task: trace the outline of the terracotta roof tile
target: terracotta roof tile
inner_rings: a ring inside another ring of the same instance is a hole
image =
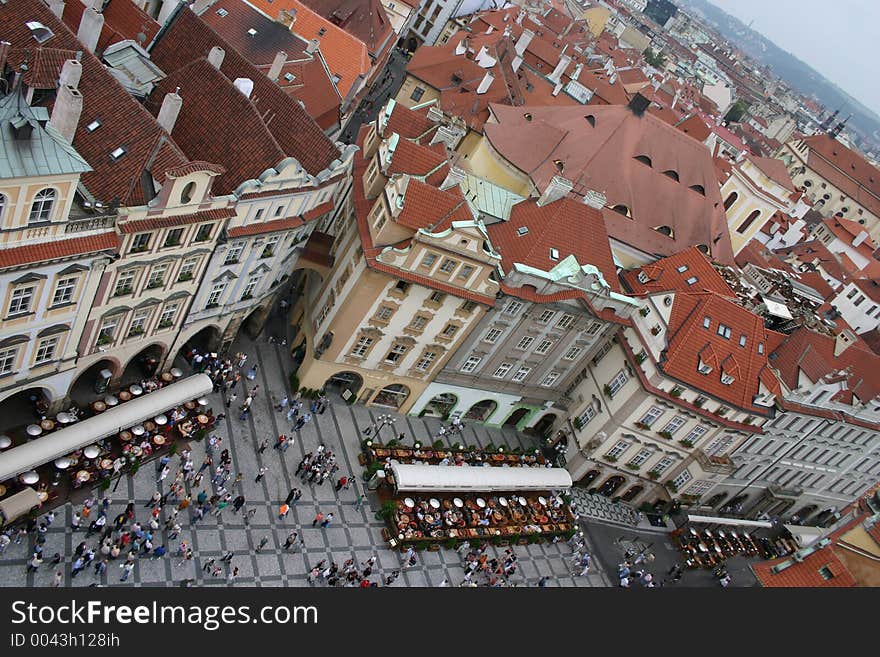
[[[876,216],[880,216],[880,170],[873,166],[860,154],[825,134],[819,134],[803,139],[810,149],[807,159],[807,166],[823,178],[859,203]]]
[[[0,249],[0,267],[13,267],[99,252],[108,250],[117,251],[119,247],[119,239],[115,232],[107,232],[102,234],[76,238],[46,241],[45,243]]]
[[[399,134],[402,138],[417,140],[434,131],[439,125],[427,118],[426,111],[417,111],[410,109],[399,103],[394,103],[390,114],[387,118],[387,123],[382,132],[382,137],[388,137],[393,133]]]
[[[784,163],[780,159],[763,157],[747,154],[746,158],[770,179],[790,192],[796,191],[795,187]]]
[[[61,70],[65,61],[72,59],[79,59],[78,51],[50,48],[21,48],[9,50],[7,62],[14,69],[18,70],[22,65],[27,64],[27,69],[23,76],[23,80],[27,86],[39,89],[56,89]]]
[[[399,225],[415,230],[422,229],[439,230],[443,229],[443,225],[450,225],[452,221],[472,221],[473,217],[465,198],[458,187],[447,190],[441,190],[431,185],[414,178],[410,178],[406,188],[403,204],[403,208],[396,220]]]
[[[159,24],[131,0],[107,0],[101,11],[105,21],[98,42],[97,48],[100,53],[109,46],[123,40],[129,39],[139,43],[144,47],[151,42],[160,29]],[[65,5],[62,19],[72,32],[77,33],[85,6],[81,0],[68,0]],[[139,39],[140,34],[144,36],[143,40]]]
[[[391,162],[386,171],[388,176],[405,173],[417,176],[425,176],[431,174],[426,181],[429,185],[436,187],[444,181],[449,171],[447,156],[444,144],[439,142],[431,146],[423,146],[406,139],[399,139],[393,153]]]
[[[660,260],[644,267],[622,272],[621,277],[625,285],[633,294],[642,295],[665,291],[711,291],[726,297],[735,298],[735,293],[707,258],[696,246]],[[648,278],[643,284],[639,278]]]
[[[128,234],[179,226],[212,221],[221,221],[235,216],[235,210],[231,208],[225,208],[204,211],[181,215],[127,220],[119,222],[118,227],[121,233]]]

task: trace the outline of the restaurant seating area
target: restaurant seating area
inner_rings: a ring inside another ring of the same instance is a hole
[[[765,559],[777,557],[772,543],[769,539],[755,536],[743,530],[704,529],[699,531],[693,527],[685,527],[673,532],[672,537],[684,557],[688,568],[714,568],[729,558],[738,555],[756,557]]]
[[[526,466],[533,467],[547,467],[547,461],[537,448],[529,453],[517,448],[512,449],[501,446],[496,448],[465,447],[460,445],[448,446],[438,443],[434,446],[425,446],[416,441],[411,447],[392,440],[387,445],[368,439],[363,442],[365,465],[393,460],[402,463],[415,463],[439,465],[503,466],[512,467]]]

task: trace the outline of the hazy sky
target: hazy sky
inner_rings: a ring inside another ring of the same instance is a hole
[[[754,19],[752,28],[804,61],[880,115],[880,85],[874,71],[877,54],[880,19],[880,0],[836,0],[829,2],[822,0],[708,0],[747,24]]]

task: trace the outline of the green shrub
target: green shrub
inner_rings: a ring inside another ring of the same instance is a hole
[[[289,375],[289,379],[290,387],[291,391],[296,392],[300,388],[299,384],[299,380],[295,372],[293,372]]]

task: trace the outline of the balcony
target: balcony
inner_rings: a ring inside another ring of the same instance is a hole
[[[803,493],[803,488],[799,486],[789,487],[784,487],[776,485],[771,485],[767,490],[771,496],[778,499],[797,500]]]
[[[708,455],[700,449],[695,449],[692,454],[694,459],[706,473],[713,473],[725,475],[731,474],[735,471],[736,467],[730,457],[726,455],[720,456]]]
[[[108,216],[89,217],[81,219],[69,219],[66,223],[64,229],[65,233],[77,233],[113,228],[115,220],[115,215],[106,215]]]

